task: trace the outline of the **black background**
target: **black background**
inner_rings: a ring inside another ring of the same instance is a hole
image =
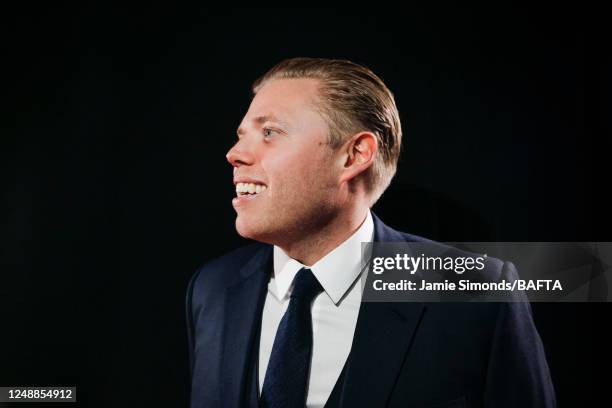
[[[441,241],[609,241],[608,169],[606,140],[610,129],[610,88],[608,52],[601,48],[595,14],[573,9],[498,6],[494,9],[451,7],[392,9],[181,9],[169,5],[142,9],[50,8],[6,12],[3,61],[8,114],[2,134],[2,203],[6,206],[0,231],[2,267],[1,278],[0,385],[77,385],[79,406],[187,406],[189,384],[183,299],[188,280],[199,264],[244,243],[233,228],[231,168],[224,155],[234,142],[235,130],[248,106],[252,81],[281,59],[298,56],[346,58],[371,67],[395,93],[404,131],[403,150],[395,182],[373,209],[389,226]],[[607,355],[603,337],[610,319],[610,304],[533,304],[535,318],[547,352],[561,407],[589,406],[603,390]]]

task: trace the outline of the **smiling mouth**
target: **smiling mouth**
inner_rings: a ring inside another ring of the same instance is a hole
[[[267,186],[263,184],[249,183],[237,183],[235,189],[236,193],[238,197],[247,196],[255,196],[260,193],[266,190]]]

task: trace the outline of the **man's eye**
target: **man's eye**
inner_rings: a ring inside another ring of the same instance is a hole
[[[277,131],[271,128],[263,128],[263,134],[265,138],[267,138],[273,136],[274,133],[277,133]]]

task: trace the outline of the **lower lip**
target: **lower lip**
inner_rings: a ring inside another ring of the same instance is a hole
[[[235,208],[236,207],[242,206],[258,198],[263,192],[253,195],[241,195],[236,197],[232,199],[232,204]]]

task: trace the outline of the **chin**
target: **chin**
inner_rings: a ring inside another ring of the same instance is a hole
[[[241,221],[240,217],[238,217],[235,222],[235,226],[237,233],[241,236],[245,238],[250,238],[252,233],[250,226],[246,223],[242,221]]]
[[[258,240],[258,238],[261,234],[261,228],[256,225],[238,217],[236,220],[235,225],[236,230],[240,236],[249,239]]]
[[[253,240],[274,245],[276,245],[276,240],[272,237],[276,236],[270,228],[265,228],[263,225],[246,222],[238,217],[235,224],[236,230],[240,236],[244,238]]]

